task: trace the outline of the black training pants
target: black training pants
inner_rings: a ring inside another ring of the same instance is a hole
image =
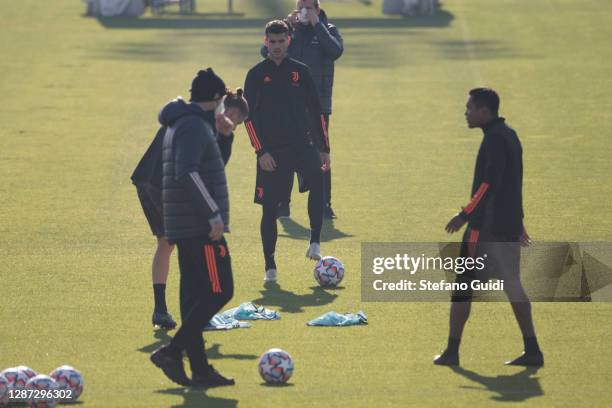
[[[181,317],[182,323],[171,342],[172,346],[177,349],[186,351],[190,361],[192,372],[205,374],[208,369],[208,364],[205,352],[202,332],[203,328],[215,314],[221,310],[233,296],[233,280],[230,254],[225,239],[218,241],[212,241],[207,237],[198,237],[177,241],[180,275],[180,295]]]

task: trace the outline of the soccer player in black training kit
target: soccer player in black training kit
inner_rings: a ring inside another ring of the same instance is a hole
[[[505,123],[505,119],[498,116],[500,101],[496,91],[486,88],[478,88],[470,91],[465,114],[469,128],[482,128],[484,135],[477,157],[473,183],[471,201],[456,215],[449,222],[445,228],[448,233],[456,232],[468,223],[463,239],[461,257],[475,257],[487,255],[484,271],[471,270],[457,276],[456,281],[469,284],[473,280],[503,279],[504,290],[510,302],[524,339],[524,353],[516,359],[506,362],[507,365],[532,366],[543,366],[544,358],[538,344],[532,319],[531,306],[520,280],[520,246],[530,245],[530,239],[523,225],[522,186],[523,171],[522,160],[522,148],[516,132]],[[433,360],[435,365],[459,365],[459,347],[464,327],[470,313],[473,291],[469,289],[465,291],[457,291],[452,294],[450,317],[450,330],[447,349]]]
[[[263,206],[261,232],[265,262],[265,282],[274,282],[278,278],[274,256],[277,238],[277,211],[279,202],[288,200],[290,183],[294,172],[300,174],[309,190],[308,213],[310,219],[311,237],[306,256],[311,259],[320,259],[320,237],[323,215],[323,169],[330,168],[329,145],[316,90],[308,66],[288,57],[287,53],[290,40],[286,23],[276,20],[266,24],[265,39],[269,52],[267,58],[253,67],[247,74],[244,90],[250,109],[250,115],[245,123],[249,137],[258,157],[255,196],[254,201]]]
[[[233,279],[229,249],[223,235],[228,230],[229,214],[229,198],[223,162],[212,123],[215,123],[215,110],[221,103],[226,91],[224,82],[210,68],[205,71],[200,71],[192,83],[190,104],[180,100],[169,103],[160,114],[160,122],[168,128],[164,136],[162,151],[163,171],[162,186],[164,229],[167,239],[177,244],[180,273],[180,300],[182,324],[168,345],[161,347],[151,354],[151,361],[165,373],[168,378],[178,384],[208,387],[234,384],[234,380],[221,375],[208,364],[202,333],[203,326],[233,297]],[[191,380],[186,376],[182,358],[183,350],[187,353],[192,373]]]

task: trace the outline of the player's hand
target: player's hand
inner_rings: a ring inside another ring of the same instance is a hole
[[[320,154],[320,158],[322,163],[321,169],[325,172],[330,170],[331,161],[329,153],[325,153],[321,152]]]
[[[450,234],[456,232],[462,228],[466,222],[466,220],[458,214],[457,214],[449,221],[445,228],[446,232]]]
[[[295,27],[295,24],[298,23],[299,17],[299,10],[293,10],[287,17],[287,19],[292,28]]]
[[[260,167],[265,171],[274,171],[276,168],[276,163],[274,159],[270,153],[265,153],[258,159]]]
[[[527,232],[525,228],[523,226],[523,231],[519,239],[521,246],[526,247],[530,246],[530,245],[532,242],[530,237]]]
[[[211,232],[210,230],[209,236],[213,241],[217,241],[219,240],[223,237],[224,231],[224,224],[222,219],[220,215],[218,215],[214,217],[209,219],[209,223],[211,227]]]
[[[225,136],[230,136],[236,127],[234,123],[226,116],[223,114],[217,114],[216,117],[216,127],[219,133]]]
[[[317,24],[319,23],[319,17],[315,9],[308,9],[307,16],[309,22],[313,27]]]

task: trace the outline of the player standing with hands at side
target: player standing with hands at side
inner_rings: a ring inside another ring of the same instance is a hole
[[[288,48],[290,43],[289,30],[285,22],[276,20],[266,24],[265,39],[270,56],[250,69],[245,80],[244,94],[250,107],[250,115],[245,123],[249,137],[257,155],[257,175],[254,201],[262,206],[261,234],[265,263],[265,282],[272,282],[277,280],[277,271],[274,257],[277,239],[277,212],[279,203],[288,199],[290,184],[294,171],[299,174],[309,188],[308,209],[311,231],[310,244],[305,256],[317,260],[321,258],[320,239],[323,217],[323,181],[322,170],[330,168],[329,142],[322,122],[319,101],[309,68],[305,65],[288,57]]]
[[[329,124],[332,111],[332,95],[335,71],[335,61],[341,57],[344,51],[343,40],[337,27],[329,23],[327,15],[322,8],[319,0],[296,0],[296,9],[284,20],[288,27],[291,40],[288,52],[290,57],[307,65],[310,69],[319,99],[325,129],[329,134]],[[331,207],[331,169],[326,169],[323,175],[324,185],[324,218],[333,219],[337,216]],[[278,214],[279,217],[288,217],[290,213],[289,201],[281,203]],[[261,49],[261,54],[265,59],[268,55],[268,48],[264,44]],[[293,183],[293,177],[291,177],[289,200]],[[301,191],[304,186],[300,178]]]

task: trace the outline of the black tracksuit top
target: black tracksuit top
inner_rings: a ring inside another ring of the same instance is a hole
[[[496,118],[483,128],[484,137],[480,146],[475,167],[472,189],[472,199],[462,210],[461,215],[468,220],[469,227],[476,230],[486,229],[492,233],[504,237],[518,238],[523,230],[522,179],[523,178],[522,147],[516,132],[506,124],[504,118]]]
[[[266,59],[257,64],[248,72],[245,83],[244,95],[250,105],[250,113],[245,125],[252,144],[259,156],[267,152],[273,153],[284,152],[300,148],[307,145],[313,144],[322,152],[329,152],[329,145],[324,117],[321,113],[317,92],[309,68],[305,65],[293,59],[287,57],[278,65],[270,59]]]

